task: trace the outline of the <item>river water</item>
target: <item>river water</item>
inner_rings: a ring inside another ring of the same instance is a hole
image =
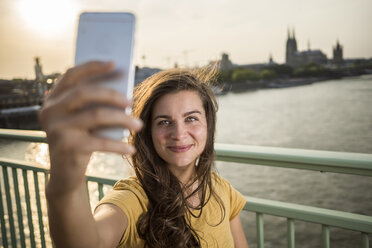
[[[372,75],[327,81],[309,85],[287,88],[258,90],[239,93],[230,93],[218,97],[219,105],[216,142],[223,143],[321,150],[366,153],[372,153]],[[345,211],[372,216],[372,179],[367,177],[318,172],[221,162],[217,162],[217,168],[220,174],[227,179],[244,195]],[[0,140],[0,155],[4,157],[28,160],[48,167],[47,145],[22,142],[12,142]],[[131,170],[120,156],[97,153],[92,158],[88,170],[89,174],[119,179],[131,175]],[[286,220],[278,217],[265,216],[265,247],[286,247]],[[313,224],[296,221],[296,247],[321,247],[321,226]],[[331,247],[360,247],[360,234],[336,228],[331,228]],[[255,214],[243,212],[242,217],[250,247],[256,247]]]

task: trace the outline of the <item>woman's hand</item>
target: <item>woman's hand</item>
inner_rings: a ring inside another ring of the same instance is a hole
[[[122,127],[134,131],[138,131],[142,125],[141,121],[133,118],[125,114],[125,108],[132,104],[125,97],[116,91],[97,86],[97,82],[114,74],[114,63],[90,62],[85,64],[69,69],[61,78],[55,88],[45,101],[39,115],[39,119],[43,129],[46,133],[49,146],[51,165],[51,175],[47,190],[49,194],[56,195],[63,195],[73,190],[83,183],[85,183],[85,172],[92,152],[97,151],[111,152],[130,155],[136,151],[131,145],[122,142],[100,137],[93,134],[93,130],[103,127]]]

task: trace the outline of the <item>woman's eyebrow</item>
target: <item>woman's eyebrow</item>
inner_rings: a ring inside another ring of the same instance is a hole
[[[201,112],[198,110],[194,110],[187,112],[183,114],[184,117],[189,115],[193,114],[197,113],[195,114],[200,114],[201,116]]]
[[[183,114],[183,117],[185,117],[192,114],[200,114],[201,116],[201,112],[198,110],[191,110],[193,111],[189,111]],[[153,121],[154,121],[161,118],[164,119],[171,119],[172,117],[168,115],[158,115],[154,117]]]
[[[168,115],[157,115],[159,116],[155,116],[153,120],[154,121],[157,119],[163,118],[164,119],[170,119],[172,118]]]

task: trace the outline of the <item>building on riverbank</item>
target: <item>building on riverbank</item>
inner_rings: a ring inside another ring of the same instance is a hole
[[[31,129],[41,129],[37,120],[37,113],[43,102],[45,96],[54,84],[60,75],[59,73],[55,73],[47,75],[43,75],[39,57],[36,57],[34,69],[35,71],[35,79],[30,80],[26,79],[0,80],[0,128]]]
[[[335,47],[333,47],[333,63],[338,66],[339,66],[343,65],[344,61],[343,60],[343,45],[342,47],[337,39],[337,43]]]
[[[309,44],[308,46],[308,50],[303,51],[299,51],[297,47],[297,41],[295,36],[295,32],[293,29],[292,36],[291,35],[289,28],[288,30],[288,35],[286,43],[286,64],[293,66],[298,66],[307,64],[312,63],[324,65],[327,64],[328,60],[326,55],[320,50],[319,49],[315,50],[311,50]]]

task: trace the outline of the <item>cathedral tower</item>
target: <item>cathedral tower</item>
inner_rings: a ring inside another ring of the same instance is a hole
[[[333,49],[333,60],[334,64],[339,65],[343,64],[343,48],[340,44],[338,40],[337,39],[337,43],[336,45]]]
[[[286,64],[290,64],[291,65],[295,64],[295,57],[297,50],[297,44],[295,36],[295,32],[293,28],[292,38],[291,36],[289,27],[288,29],[288,36],[286,44]]]

